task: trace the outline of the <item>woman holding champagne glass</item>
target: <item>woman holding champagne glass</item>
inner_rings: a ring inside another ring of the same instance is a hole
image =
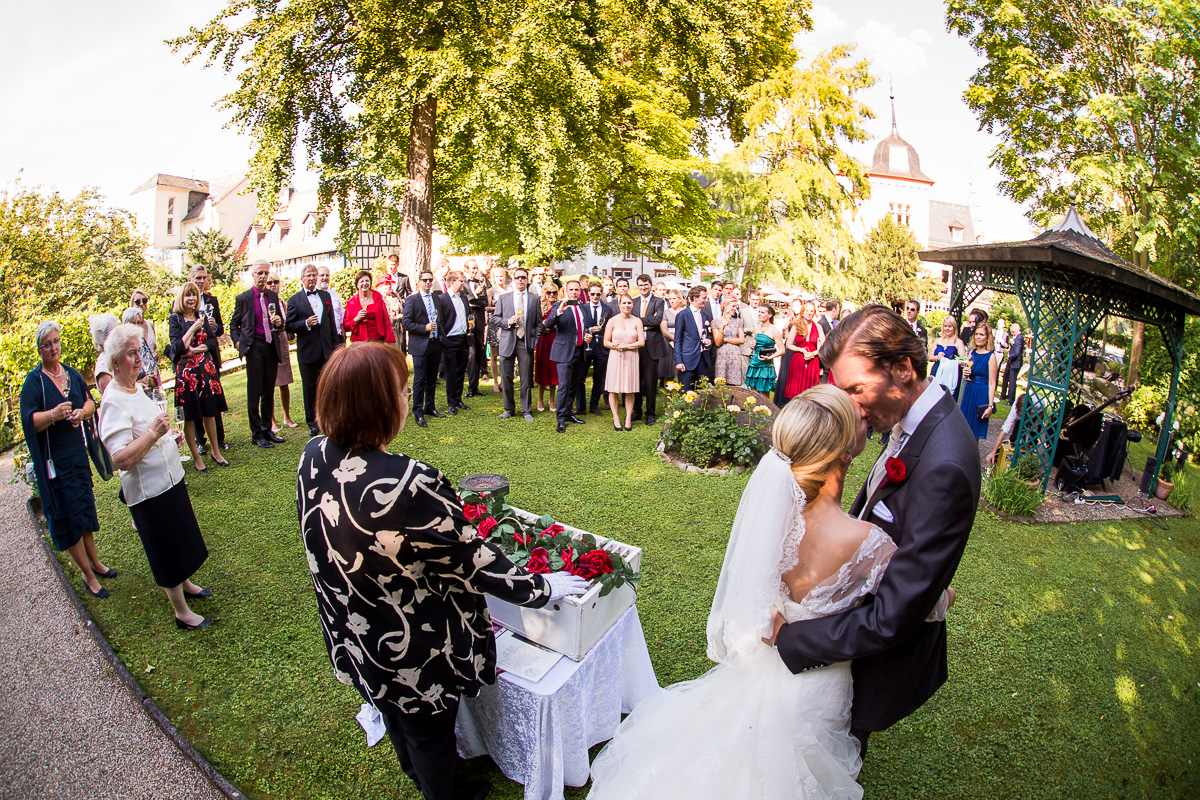
[[[360,270],[355,279],[356,293],[346,301],[343,328],[348,334],[351,342],[379,341],[395,344],[395,334],[382,294],[372,288],[372,274],[366,270]]]
[[[228,409],[216,366],[208,355],[208,339],[216,334],[209,317],[199,311],[201,301],[199,289],[194,283],[186,282],[178,289],[169,322],[169,336],[178,359],[175,386],[175,404],[182,413],[184,434],[197,472],[207,473],[196,443],[196,425],[201,423],[210,442],[218,442],[214,417]],[[230,465],[219,453],[219,449],[211,453],[213,461],[219,466],[226,467]],[[141,345],[139,341],[139,365],[141,362]]]

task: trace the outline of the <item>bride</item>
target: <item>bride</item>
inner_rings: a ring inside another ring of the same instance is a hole
[[[638,706],[593,763],[590,800],[642,798],[861,798],[862,790],[856,781],[861,765],[858,741],[849,733],[852,692],[850,661],[792,675],[770,644],[781,623],[830,615],[850,608],[875,591],[896,546],[881,529],[843,513],[841,499],[847,468],[865,444],[866,425],[846,394],[833,386],[819,384],[790,401],[774,422],[772,449],[764,456],[742,495],[707,625],[708,657],[718,665],[698,679],[674,685]],[[948,589],[930,616],[943,615],[954,594]]]

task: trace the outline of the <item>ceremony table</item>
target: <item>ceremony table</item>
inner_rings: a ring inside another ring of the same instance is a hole
[[[495,685],[483,687],[478,697],[463,700],[456,723],[459,754],[467,759],[489,754],[505,776],[525,786],[524,800],[563,800],[563,786],[584,786],[589,777],[589,747],[612,738],[623,713],[629,713],[643,699],[660,690],[649,657],[636,606],[631,606],[578,663],[562,657],[536,684],[509,672],[500,674]]]

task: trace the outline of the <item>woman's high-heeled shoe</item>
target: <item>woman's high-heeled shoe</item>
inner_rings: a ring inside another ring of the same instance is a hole
[[[230,463],[226,460],[221,460],[219,461],[214,458],[214,462],[217,466],[224,467],[229,467]]]
[[[614,431],[618,432],[622,431],[622,427],[616,424],[614,424]]]
[[[211,588],[204,587],[198,592],[193,593],[184,589],[183,592],[187,597],[196,598],[204,598],[211,597],[213,593]]]
[[[632,426],[630,425],[626,425],[623,430],[627,432],[633,431],[632,430]]]
[[[209,627],[213,623],[213,619],[209,617],[204,617],[199,623],[192,625],[184,622],[177,617],[175,617],[176,626],[181,630],[191,630]]]

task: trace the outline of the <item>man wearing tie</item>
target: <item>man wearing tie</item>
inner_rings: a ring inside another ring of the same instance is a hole
[[[646,343],[639,351],[640,391],[635,398],[634,412],[631,419],[635,421],[642,418],[643,398],[645,402],[645,421],[648,426],[655,424],[658,389],[659,359],[670,357],[661,332],[661,324],[665,309],[665,299],[652,296],[652,281],[649,275],[643,274],[637,277],[638,296],[634,300],[632,315],[641,319],[644,327]]]
[[[1001,397],[1010,404],[1015,404],[1017,389],[1017,381],[1023,362],[1023,355],[1025,340],[1019,324],[1014,323],[1010,329],[1010,342],[1008,348],[1008,355],[1003,380],[1003,389]]]
[[[479,383],[486,359],[486,308],[488,304],[487,288],[476,259],[467,259],[464,265],[464,293],[467,298],[470,312],[470,322],[467,339],[468,348],[467,371],[467,398],[483,395],[479,390]]]
[[[674,354],[675,367],[680,376],[680,381],[684,391],[690,391],[698,378],[707,375],[710,357],[708,348],[711,343],[711,318],[708,313],[705,288],[701,285],[690,288],[688,295],[689,306],[677,313],[675,329]]]
[[[593,337],[587,354],[585,364],[590,361],[593,377],[592,387],[588,406],[591,414],[600,414],[599,407],[600,400],[605,397],[605,381],[608,359],[608,351],[603,345],[604,331],[607,324],[613,315],[610,307],[603,302],[603,286],[594,283],[589,286],[589,301],[585,308],[585,320]]]
[[[514,363],[519,371],[521,386],[520,392],[522,415],[526,421],[532,421],[532,399],[534,351],[541,332],[541,318],[540,301],[534,293],[528,290],[529,272],[522,266],[512,271],[512,291],[498,295],[491,319],[498,329],[502,397],[505,409],[499,416],[500,420],[515,416],[514,389],[513,385]]]
[[[917,319],[920,312],[920,307],[918,301],[914,300],[908,300],[906,304],[906,309],[905,318],[915,335],[923,341],[928,350],[928,335],[926,330]]]
[[[296,350],[301,380],[306,423],[311,437],[319,434],[315,410],[315,394],[321,371],[333,351],[340,343],[335,327],[332,300],[328,293],[317,288],[317,268],[313,263],[303,267],[301,278],[303,288],[290,298],[287,305],[286,328],[296,336]]]
[[[441,343],[439,338],[438,313],[431,290],[434,279],[433,273],[428,268],[419,274],[418,291],[405,300],[402,315],[402,325],[408,336],[409,353],[413,360],[413,381],[412,412],[418,427],[427,427],[425,416],[444,417],[435,407],[435,396],[437,372],[441,357]]]
[[[344,305],[342,300],[336,290],[331,287],[331,270],[326,264],[318,268],[317,287],[329,294],[334,314],[333,318],[336,332],[339,338],[339,342],[344,341],[343,329]]]
[[[445,377],[448,415],[455,416],[459,410],[470,410],[462,401],[462,393],[468,358],[468,341],[470,309],[468,299],[463,290],[463,277],[458,271],[448,271],[445,277],[447,291],[434,297],[437,316],[443,323],[444,338],[442,342],[442,370]]]
[[[391,279],[386,286],[385,297],[388,313],[392,320],[397,345],[403,352],[407,352],[404,332],[401,321],[403,304],[407,297],[411,295],[412,288],[409,276],[400,270],[398,254],[392,253],[386,257],[388,275]]]
[[[584,366],[584,350],[594,338],[586,326],[583,313],[578,301],[580,287],[578,281],[572,280],[564,285],[565,299],[555,304],[543,324],[547,331],[553,329],[557,332],[551,351],[551,359],[557,364],[558,388],[556,412],[558,433],[564,433],[568,422],[584,425],[585,421],[572,413],[575,391],[578,387],[576,377]]]
[[[247,402],[248,420],[253,442],[258,447],[269,448],[285,440],[270,430],[274,406],[274,387],[278,358],[274,342],[276,336],[283,335],[283,320],[279,313],[279,300],[277,294],[265,288],[271,267],[265,259],[258,259],[251,265],[252,287],[237,296],[229,330],[232,341],[245,361],[247,380]]]

